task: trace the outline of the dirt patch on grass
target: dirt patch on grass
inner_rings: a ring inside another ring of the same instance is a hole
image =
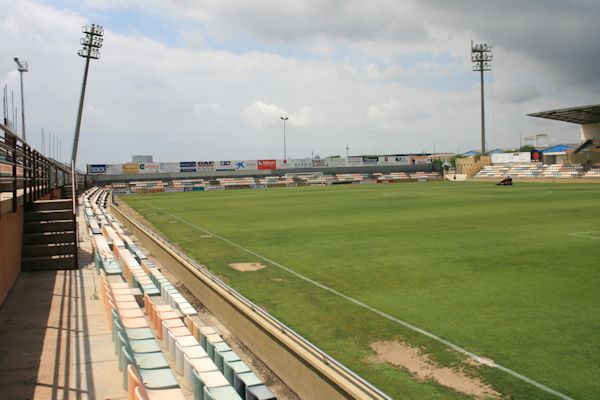
[[[437,366],[427,355],[423,354],[416,348],[400,342],[391,341],[372,342],[370,346],[376,353],[373,361],[380,362],[386,362],[407,370],[419,380],[433,380],[442,385],[450,388],[478,399],[498,399],[502,397],[497,391],[477,378],[467,375],[461,367],[455,369]]]
[[[249,272],[256,271],[267,267],[259,263],[231,263],[233,264],[229,264],[229,266],[238,271],[243,272]]]

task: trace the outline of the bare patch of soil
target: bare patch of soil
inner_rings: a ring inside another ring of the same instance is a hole
[[[429,357],[423,354],[416,348],[400,342],[391,341],[372,342],[370,346],[377,354],[374,358],[376,362],[386,362],[407,370],[420,380],[434,380],[440,384],[478,399],[498,399],[502,397],[494,388],[486,384],[479,379],[468,375],[461,368],[453,369],[435,365]]]
[[[243,272],[249,272],[256,271],[267,267],[259,263],[231,263],[233,264],[229,264],[229,266],[238,271]]]

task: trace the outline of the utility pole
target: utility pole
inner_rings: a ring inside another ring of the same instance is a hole
[[[349,157],[349,145],[346,146],[347,160]]]
[[[93,24],[90,26],[84,26],[81,31],[86,35],[81,40],[83,48],[78,51],[78,55],[86,59],[82,86],[79,104],[74,140],[73,145],[71,161],[74,167],[76,161],[78,145],[82,116],[88,73],[89,69],[90,59],[99,59],[100,55],[99,50],[102,47],[104,31],[102,26]]]
[[[492,51],[492,46],[485,44],[474,44],[471,40],[471,53],[474,72],[480,72],[481,107],[481,154],[483,157],[486,153],[485,132],[485,120],[484,77],[484,71],[491,71],[491,62],[493,58]]]
[[[14,60],[17,65],[18,69],[20,73],[21,98],[21,103],[22,125],[22,137],[23,141],[26,141],[25,116],[24,99],[23,76],[23,72],[28,72],[28,63],[24,61],[20,61],[16,56]]]

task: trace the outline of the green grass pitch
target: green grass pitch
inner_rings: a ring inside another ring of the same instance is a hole
[[[400,399],[464,399],[463,395],[431,382],[417,382],[409,373],[395,367],[371,361],[369,343],[379,340],[402,340],[420,347],[441,365],[455,366],[464,358],[440,344],[316,286],[173,217],[181,218],[392,316],[415,325],[574,398],[589,399],[600,397],[600,196],[600,185],[536,183],[502,187],[484,183],[410,183],[389,185],[363,185],[153,194],[121,197],[178,246],[223,278],[227,283],[324,350],[393,397]],[[469,370],[512,399],[551,399],[555,397],[494,368],[483,367]],[[237,272],[227,265],[236,262],[261,262],[268,267],[256,272]]]

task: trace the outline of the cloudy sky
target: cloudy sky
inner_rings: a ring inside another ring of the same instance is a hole
[[[470,40],[494,45],[493,72],[486,75],[488,148],[518,146],[520,135],[549,133],[552,143],[579,141],[578,126],[532,118],[524,114],[547,109],[600,103],[600,44],[600,3],[596,0],[507,0],[501,1],[461,0],[89,0],[0,0],[0,83],[18,94],[18,73],[12,60],[16,55],[31,64],[25,78],[28,141],[39,147],[42,127],[63,139],[63,159],[68,157],[74,129],[84,61],[77,56],[82,25],[96,23],[105,26],[105,40],[100,61],[92,61],[77,164],[129,161],[131,154],[153,154],[157,161],[283,158],[282,115],[288,115],[287,155],[294,158],[343,154],[348,144],[351,154],[434,151],[460,152],[479,147],[479,76],[470,69]]]

